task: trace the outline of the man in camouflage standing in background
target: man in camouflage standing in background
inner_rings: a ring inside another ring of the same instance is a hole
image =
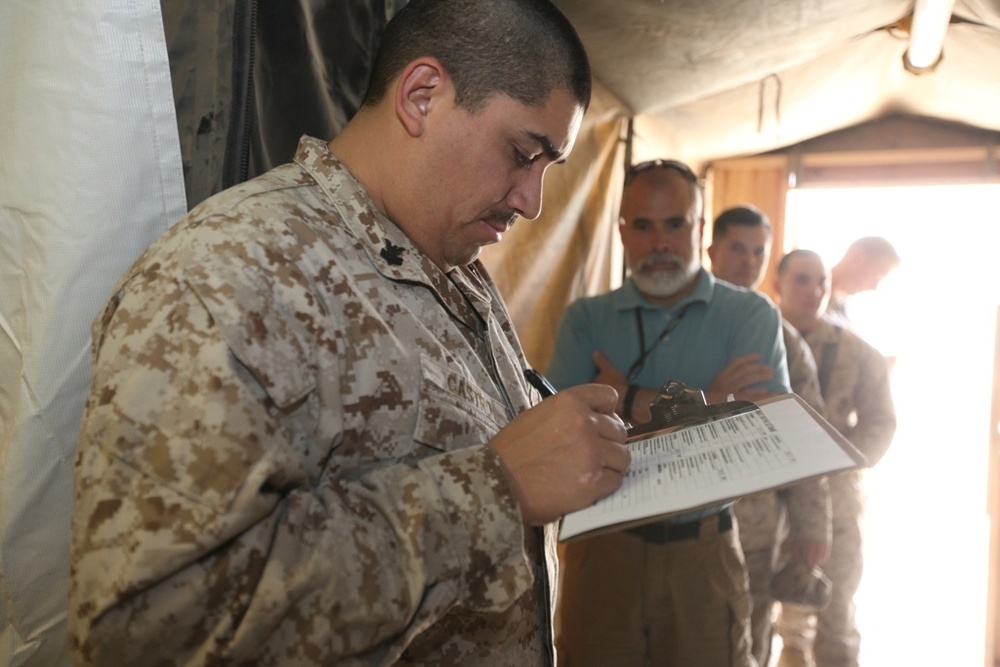
[[[783,489],[744,497],[735,505],[740,541],[746,561],[752,599],[751,624],[754,656],[761,667],[768,666],[773,633],[772,616],[774,597],[772,586],[775,575],[781,568],[789,567],[788,572],[811,577],[810,569],[821,565],[830,553],[831,513],[829,488],[826,478],[802,482]],[[707,251],[711,262],[712,273],[723,280],[753,290],[761,283],[770,254],[772,235],[770,222],[763,212],[751,205],[741,205],[722,212],[713,223],[712,242]],[[782,325],[791,389],[821,414],[824,410],[814,359],[810,349],[796,329],[783,319]]]
[[[868,458],[868,466],[874,466],[890,447],[896,426],[895,411],[890,390],[888,366],[884,357],[854,333],[832,322],[824,313],[830,293],[829,274],[817,252],[799,249],[786,254],[779,264],[776,291],[783,316],[804,336],[816,360],[821,391],[826,407],[825,416],[830,423]],[[863,567],[863,520],[865,500],[862,471],[854,470],[830,477],[833,514],[833,535],[831,556],[824,565],[824,571],[834,584],[829,606],[820,611],[784,604],[776,626],[784,645],[779,666],[796,667],[814,664],[818,667],[857,667],[861,636],[856,625],[853,598],[861,579]]]

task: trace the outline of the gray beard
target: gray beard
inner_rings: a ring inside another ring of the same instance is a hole
[[[700,269],[700,262],[696,254],[687,265],[677,269],[666,271],[644,271],[642,262],[632,274],[632,279],[641,293],[656,297],[670,297],[687,285]]]

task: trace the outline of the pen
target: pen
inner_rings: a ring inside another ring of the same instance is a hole
[[[543,398],[554,395],[557,391],[553,385],[539,372],[531,368],[524,369],[524,375],[527,381],[535,388],[539,391]],[[631,429],[632,425],[629,421],[621,420],[626,429]]]
[[[527,381],[535,388],[539,391],[543,398],[554,395],[557,391],[553,385],[539,372],[531,368],[524,369],[524,375]]]

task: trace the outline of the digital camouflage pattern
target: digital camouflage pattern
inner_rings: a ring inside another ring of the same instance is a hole
[[[790,539],[828,541],[830,536],[830,499],[826,480],[809,480],[783,489],[779,492],[768,492],[741,499],[735,506],[741,542],[745,550],[767,549],[774,546],[783,523],[786,527]],[[799,333],[783,319],[783,331],[791,388],[820,414],[824,413],[824,402],[820,394],[813,355]]]
[[[750,618],[754,657],[760,665],[767,665],[771,642],[771,614],[774,600],[771,585],[774,575],[783,565],[781,546],[783,539],[822,541],[829,543],[831,538],[831,500],[826,477],[798,483],[780,490],[756,494],[739,499],[734,508],[746,564],[753,604]],[[822,415],[824,410],[814,358],[803,338],[787,321],[782,320],[791,389]]]
[[[322,142],[304,136],[293,162],[204,202],[148,249],[123,278],[94,327],[94,381],[79,439],[70,598],[72,648],[80,665],[196,665],[541,665],[550,661],[546,560],[539,531],[526,531],[500,461],[485,444],[514,416],[540,398],[523,382],[524,357],[496,288],[479,262],[444,275],[385,217]]]
[[[804,337],[816,359],[828,421],[868,458],[869,466],[877,464],[889,447],[897,427],[886,359],[855,333],[834,323],[825,315]],[[865,500],[862,471],[850,471],[832,476],[829,481],[833,512],[832,554],[822,568],[833,583],[833,594],[830,604],[818,614],[812,650],[818,665],[857,666],[860,638],[854,619],[853,597],[862,576],[862,526]],[[813,632],[810,628],[810,610],[787,605],[777,626],[785,644],[808,651]]]

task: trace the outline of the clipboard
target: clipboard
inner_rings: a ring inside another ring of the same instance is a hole
[[[867,466],[866,457],[794,392],[754,402],[734,400],[708,405],[702,391],[673,380],[664,384],[650,403],[651,421],[629,428],[626,444],[632,452],[632,463],[619,490],[587,508],[565,515],[559,526],[560,542],[629,528],[708,507],[731,503],[743,496],[779,488],[809,479]]]

